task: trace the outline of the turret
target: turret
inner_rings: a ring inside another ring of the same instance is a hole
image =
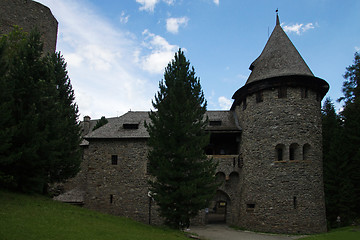
[[[250,66],[251,73],[245,85],[235,92],[233,96],[234,102],[231,108],[237,115],[242,131],[241,154],[243,158],[243,188],[240,195],[239,226],[259,231],[301,233],[313,233],[326,231],[325,207],[323,186],[322,159],[321,100],[329,89],[329,85],[325,80],[315,77],[282,28],[277,14],[276,19],[276,25],[261,54]]]

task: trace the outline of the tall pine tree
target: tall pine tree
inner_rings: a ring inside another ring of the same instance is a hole
[[[331,227],[336,225],[337,216],[340,216],[343,224],[349,223],[354,216],[353,211],[355,204],[353,196],[354,194],[353,184],[350,178],[350,171],[352,171],[351,166],[348,161],[346,148],[342,147],[345,140],[344,129],[340,118],[336,113],[334,106],[330,98],[327,98],[324,103],[322,111],[323,141],[323,152],[324,174],[324,183],[327,219]]]
[[[354,194],[352,197],[358,204],[360,201],[360,54],[355,52],[354,59],[354,63],[347,68],[344,76],[345,80],[343,86],[343,90],[344,96],[338,100],[343,100],[345,104],[344,109],[341,114],[344,122],[345,139],[344,146],[346,150],[347,156],[351,170],[349,173],[349,176],[354,188]],[[357,217],[360,217],[360,205],[356,204],[355,208],[353,210]]]
[[[0,186],[11,187],[24,192],[41,192],[46,191],[48,183],[63,180],[74,175],[78,171],[80,162],[79,141],[79,130],[77,118],[77,107],[74,101],[74,94],[66,70],[66,65],[60,54],[47,55],[43,53],[39,32],[33,31],[28,34],[23,32],[19,28],[15,28],[10,34],[2,36],[0,42],[0,83],[2,90],[0,95],[1,103],[0,137],[3,144],[0,148]]]
[[[199,80],[195,75],[195,71],[187,60],[180,48],[171,63],[165,68],[164,79],[159,84],[159,90],[153,102],[153,107],[158,110],[149,114],[151,121],[146,127],[150,135],[149,144],[151,148],[149,155],[149,172],[155,178],[150,182],[152,195],[159,207],[160,215],[165,218],[165,224],[175,228],[183,228],[189,225],[190,219],[196,216],[200,210],[208,206],[209,201],[213,196],[217,187],[214,176],[216,167],[215,163],[205,155],[204,150],[209,140],[209,135],[204,131],[208,121],[204,116],[206,109],[206,101]]]

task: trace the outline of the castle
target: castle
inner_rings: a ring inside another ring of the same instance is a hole
[[[322,159],[321,101],[329,88],[328,82],[315,77],[281,27],[278,15],[276,25],[261,54],[250,66],[251,73],[245,85],[236,91],[233,96],[234,101],[230,111],[207,111],[209,122],[207,129],[211,135],[210,143],[205,150],[207,155],[219,163],[216,175],[217,181],[222,183],[213,199],[209,208],[202,211],[192,223],[201,224],[220,222],[257,231],[291,233],[314,233],[326,231],[325,203],[324,199]],[[147,153],[149,149],[147,145],[148,134],[144,126],[144,121],[149,121],[148,112],[135,112],[131,111],[119,117],[110,118],[107,124],[92,132],[95,121],[86,116],[83,122],[84,140],[82,145],[84,149],[82,169],[77,178],[74,190],[67,194],[61,195],[57,199],[71,202],[71,196],[76,196],[72,202],[82,202],[85,207],[117,215],[125,216],[143,222],[153,224],[161,223],[155,204],[148,193]]]
[[[329,88],[328,83],[322,79],[315,77],[282,28],[277,15],[276,25],[261,54],[250,66],[251,73],[245,85],[238,89],[233,96],[234,102],[229,111],[206,111],[210,121],[207,130],[211,134],[209,146],[204,150],[208,156],[219,162],[215,179],[221,183],[208,209],[202,210],[197,218],[192,220],[192,224],[203,224],[220,222],[256,231],[287,233],[317,233],[326,231],[325,206],[323,184],[321,116],[321,101]],[[76,177],[65,184],[66,193],[58,196],[57,200],[83,205],[88,208],[116,215],[129,217],[138,221],[151,224],[161,224],[162,220],[157,213],[156,205],[149,194],[147,163],[147,156],[149,149],[147,143],[149,136],[144,126],[144,121],[149,121],[148,112],[137,112],[131,111],[119,117],[109,118],[107,124],[93,131],[96,121],[84,116],[82,135],[83,160],[81,170]],[[55,22],[49,20],[50,26],[55,27]]]

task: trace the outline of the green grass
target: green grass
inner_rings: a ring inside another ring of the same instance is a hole
[[[360,227],[356,226],[358,227],[348,227],[336,229],[324,234],[314,235],[308,237],[302,238],[300,239],[303,240],[359,240],[360,238]]]
[[[127,240],[145,239],[168,240],[179,240],[188,239],[184,233],[165,228],[155,227],[140,223],[124,218],[103,214],[86,209],[57,202],[42,196],[32,196],[0,191],[0,240],[40,240],[45,239],[58,240],[94,240],[98,239],[105,240]]]

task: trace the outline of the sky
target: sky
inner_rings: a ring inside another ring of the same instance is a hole
[[[244,85],[250,73],[249,66],[259,56],[275,26],[276,14],[274,10],[278,9],[281,25],[314,74],[330,83],[330,90],[326,96],[336,101],[342,94],[343,77],[347,66],[353,64],[354,53],[360,50],[360,1],[354,0],[191,0],[36,0],[50,8],[58,23],[57,51],[61,52],[67,63],[67,69],[76,97],[76,102],[79,107],[80,119],[87,115],[94,119],[119,116],[129,111],[149,111],[166,67],[180,47],[184,52],[186,57],[194,68],[202,86],[208,105],[208,110],[228,110],[233,102],[232,95]],[[336,103],[336,108],[341,109],[341,103]]]

